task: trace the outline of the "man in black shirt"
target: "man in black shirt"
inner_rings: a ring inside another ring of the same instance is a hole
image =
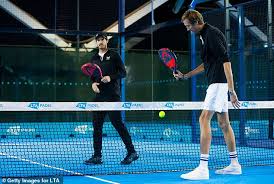
[[[96,94],[94,101],[97,102],[120,102],[120,79],[126,77],[126,71],[123,63],[118,53],[115,52],[108,49],[107,45],[108,41],[107,35],[103,33],[99,33],[95,37],[99,52],[94,55],[91,60],[92,63],[97,64],[101,68],[103,77],[100,82],[93,78],[91,78],[92,82],[92,89]],[[93,126],[94,130],[93,137],[94,155],[89,159],[85,161],[85,164],[102,164],[102,132],[105,115],[108,114],[111,122],[119,134],[123,141],[126,147],[128,153],[126,157],[121,162],[121,164],[129,164],[138,159],[138,156],[136,152],[132,143],[131,137],[122,120],[120,111],[94,111],[93,114]]]
[[[231,103],[235,108],[239,108],[239,102],[236,94],[234,90],[233,76],[230,62],[228,57],[227,48],[225,37],[221,31],[215,27],[211,26],[210,24],[204,23],[202,15],[198,11],[192,10],[187,10],[182,17],[182,22],[188,30],[194,32],[199,36],[201,43],[201,58],[203,63],[193,70],[185,74],[178,71],[173,75],[177,79],[187,79],[204,71],[209,85],[205,99],[203,109],[199,119],[200,125],[200,163],[198,167],[191,172],[181,175],[181,178],[192,180],[200,180],[209,179],[208,162],[209,154],[209,150],[211,142],[211,132],[210,121],[215,112],[217,113],[218,123],[223,132],[231,160],[231,164],[223,169],[217,170],[215,174],[242,174],[241,166],[238,161],[237,156],[235,138],[234,133],[229,121],[228,110],[228,94],[229,92]]]

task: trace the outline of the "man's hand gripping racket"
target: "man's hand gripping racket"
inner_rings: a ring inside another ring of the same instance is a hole
[[[83,65],[82,65],[81,69],[84,74],[88,76],[94,81],[96,81],[92,83],[92,88],[95,93],[100,93],[100,91],[98,87],[100,84],[100,83],[103,79],[101,68],[96,64],[91,63],[87,63]]]
[[[159,56],[161,60],[165,66],[173,71],[173,76],[178,80],[182,79],[186,79],[189,77],[181,73],[177,68],[177,58],[174,52],[167,48],[161,48],[158,52]]]

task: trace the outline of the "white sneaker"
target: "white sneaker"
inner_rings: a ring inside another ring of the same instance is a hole
[[[180,177],[183,179],[192,180],[208,180],[209,178],[209,172],[208,168],[204,168],[198,167],[196,168],[192,171],[188,173],[184,174],[183,173]]]
[[[216,174],[225,174],[238,175],[242,174],[241,164],[240,166],[240,164],[234,165],[230,164],[230,165],[222,169],[218,170],[215,171]]]

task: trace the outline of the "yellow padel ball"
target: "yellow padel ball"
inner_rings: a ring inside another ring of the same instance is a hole
[[[159,113],[159,117],[162,118],[166,117],[165,116],[165,112],[164,111],[160,111]]]

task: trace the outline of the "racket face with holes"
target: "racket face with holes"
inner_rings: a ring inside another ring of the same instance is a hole
[[[87,63],[83,65],[82,65],[81,69],[84,74],[90,77],[92,77],[96,80],[100,80],[102,77],[102,72],[100,67],[96,64],[91,63]]]
[[[170,69],[174,72],[176,72],[177,68],[177,58],[174,52],[173,53],[170,49],[166,48],[161,48],[158,52],[160,58],[162,62],[166,67]]]

